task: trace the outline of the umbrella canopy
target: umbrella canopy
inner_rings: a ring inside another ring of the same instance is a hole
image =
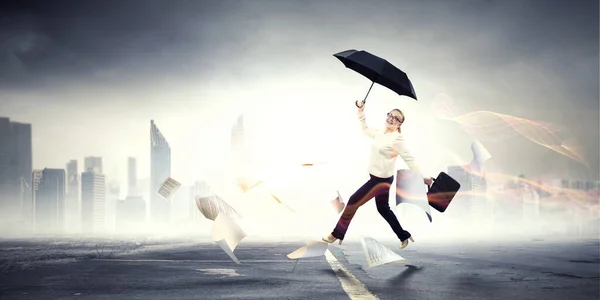
[[[372,84],[364,100],[366,100],[374,83],[377,83],[388,88],[398,94],[410,97],[417,100],[415,92],[411,82],[405,73],[387,61],[364,50],[360,51],[352,49],[334,54],[346,67],[355,71],[371,80]]]

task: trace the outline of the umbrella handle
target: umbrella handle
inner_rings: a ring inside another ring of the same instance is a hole
[[[366,100],[375,82],[376,81],[373,81],[363,101],[363,103],[366,103]]]

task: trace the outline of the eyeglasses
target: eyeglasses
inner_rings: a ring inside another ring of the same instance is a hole
[[[399,123],[403,123],[399,120],[401,119],[399,119],[391,113],[387,113],[387,118],[391,118],[390,117],[392,118]]]

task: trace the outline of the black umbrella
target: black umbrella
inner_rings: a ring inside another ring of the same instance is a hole
[[[375,81],[400,95],[407,96],[417,100],[412,84],[407,75],[402,71],[387,61],[366,51],[360,51],[352,49],[334,54],[345,66],[361,74],[371,80],[372,83],[365,97],[365,102]]]

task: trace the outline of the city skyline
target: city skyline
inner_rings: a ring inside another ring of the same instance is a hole
[[[162,198],[157,192],[165,180],[171,176],[171,148],[166,138],[161,132],[155,122],[151,119],[150,124],[150,152],[151,150],[150,165],[151,170],[150,177],[149,205],[150,209],[150,221],[157,223],[168,223],[171,214],[170,205],[170,200]]]
[[[156,195],[156,191],[164,179],[170,176],[171,149],[167,140],[153,120],[151,120],[149,138],[155,172],[150,183],[149,196],[147,200],[137,195],[131,195],[132,188],[136,189],[139,184],[137,180],[137,160],[131,157],[127,158],[128,174],[127,197],[121,197],[120,186],[109,182],[103,172],[103,157],[87,156],[83,158],[85,171],[78,174],[78,160],[71,160],[66,163],[64,169],[45,168],[41,170],[32,170],[33,192],[31,199],[33,212],[27,212],[24,205],[22,207],[25,219],[32,215],[36,233],[53,232],[94,234],[115,232],[119,223],[137,226],[147,221],[159,224],[171,224],[195,220],[198,215],[194,206],[200,181],[195,181],[193,185],[184,185],[175,197],[176,204],[166,202]],[[487,179],[480,176],[485,175],[486,171],[480,174],[471,173],[471,164],[447,166],[447,173],[461,183],[461,192],[457,197],[460,203],[454,205],[453,214],[458,213],[481,218],[488,213],[495,212],[510,213],[510,208],[494,209],[495,201],[479,193],[487,193]],[[599,181],[557,178],[543,183],[538,179],[526,182],[524,173],[517,177],[517,185],[531,190],[537,198],[525,202],[516,208],[522,216],[539,216],[541,204],[549,200],[542,200],[538,194],[550,191],[582,190],[592,193],[578,200],[588,201],[590,196],[598,195]],[[248,152],[246,145],[246,133],[242,114],[230,130],[231,153],[234,165],[240,167]],[[25,143],[22,139],[11,139],[14,146]],[[81,191],[80,205],[76,200]],[[502,183],[503,189],[512,183]],[[27,201],[25,192],[23,196],[23,204]],[[149,213],[146,217],[146,207],[150,208]],[[126,221],[122,218],[132,218],[133,221]],[[574,197],[570,191],[567,197]],[[30,124],[18,124],[22,127]],[[232,174],[239,176],[239,171]],[[592,209],[593,204],[586,204]],[[539,184],[545,186],[541,190]],[[498,187],[498,181],[493,183]],[[236,169],[242,171],[247,168]],[[515,206],[509,203],[509,207]]]

